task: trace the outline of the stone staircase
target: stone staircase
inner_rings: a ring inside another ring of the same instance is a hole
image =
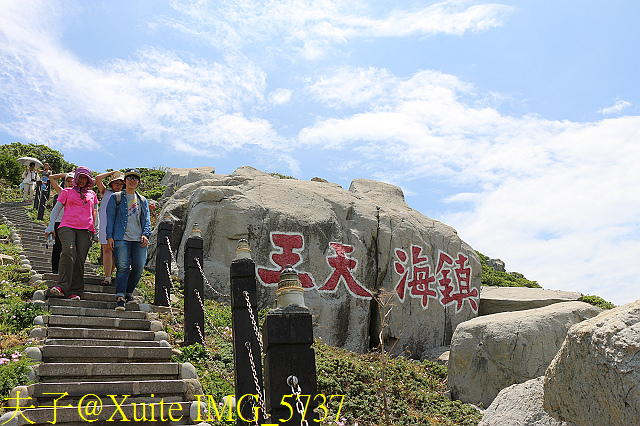
[[[16,398],[19,391],[21,410],[9,421],[13,412],[4,413],[0,422],[9,425],[47,425],[52,423],[73,425],[90,422],[95,425],[130,423],[163,424],[191,424],[190,412],[196,396],[203,393],[194,368],[189,362],[182,364],[170,361],[174,351],[167,341],[169,337],[157,315],[164,308],[142,303],[140,296],[127,304],[125,311],[115,311],[115,286],[100,286],[101,279],[87,268],[85,272],[85,290],[83,299],[78,301],[48,297],[48,291],[38,290],[34,293],[34,303],[40,303],[49,314],[35,318],[36,329],[32,330],[31,337],[40,341],[41,345],[27,348],[23,355],[41,362],[30,371],[33,384],[14,388],[11,397]],[[58,276],[50,273],[51,249],[45,247],[44,226],[30,221],[22,204],[12,205],[0,204],[0,219],[10,221],[13,228],[19,228],[19,240],[34,272],[32,277],[44,281],[49,288],[57,284]],[[16,400],[11,400],[12,406],[15,410]]]

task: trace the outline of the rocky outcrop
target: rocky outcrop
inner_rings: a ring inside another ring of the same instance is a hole
[[[215,167],[199,167],[197,168],[167,168],[166,173],[160,185],[166,185],[162,198],[165,199],[171,196],[178,189],[184,185],[208,178],[215,173]]]
[[[545,412],[543,408],[543,377],[539,377],[520,384],[515,384],[501,390],[490,406],[484,412],[483,417],[478,426],[572,426],[571,423],[562,422],[555,419]]]
[[[501,389],[519,383],[544,375],[545,370],[560,348],[568,330],[572,325],[597,315],[601,309],[582,302],[565,302],[537,309],[489,315],[476,318],[459,325],[452,338],[450,355],[448,365],[448,384],[455,399],[488,407]]]
[[[569,331],[565,342],[545,374],[544,389],[544,408],[556,419],[573,422],[580,425],[640,425],[640,300],[634,302],[602,313],[596,317],[575,325]]]
[[[249,167],[243,167],[228,175],[211,174],[205,179],[183,185],[165,203],[160,217],[173,223],[172,245],[178,252],[178,263],[182,262],[184,241],[196,222],[201,229],[204,241],[204,270],[208,279],[217,290],[228,293],[229,268],[238,240],[245,237],[249,240],[259,279],[259,302],[261,307],[273,305],[279,273],[287,263],[297,268],[306,291],[304,300],[317,322],[315,334],[329,344],[361,352],[377,345],[380,331],[379,308],[373,297],[380,292],[386,292],[395,306],[386,320],[388,324],[383,333],[384,345],[419,359],[424,350],[448,343],[457,325],[477,315],[481,269],[478,255],[459,238],[455,230],[412,209],[405,203],[402,191],[393,185],[361,179],[354,180],[348,191],[335,184],[319,181],[314,182],[277,178]]]
[[[506,272],[505,265],[505,263],[500,259],[488,259],[486,260],[487,266],[488,266],[499,272]]]
[[[505,312],[509,312],[539,308],[556,303],[575,301],[580,301],[583,295],[579,292],[548,290],[537,288],[515,287],[505,287],[481,286],[479,316]]]

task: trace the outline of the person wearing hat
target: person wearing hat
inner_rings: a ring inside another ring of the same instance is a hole
[[[57,184],[56,179],[65,175],[65,187],[72,188],[73,184],[74,172],[65,174],[64,173],[52,175],[51,174],[50,179],[52,186],[57,193],[54,197],[53,201],[54,207],[50,214],[50,219],[48,227],[45,230],[45,236],[47,239],[51,233],[55,238],[55,242],[53,246],[51,261],[52,269],[52,274],[58,274],[60,254],[62,249],[62,245],[57,232],[64,214],[64,205],[57,202],[58,195],[63,189]]]
[[[65,209],[63,217],[57,232],[62,245],[59,267],[59,278],[58,285],[50,288],[50,294],[54,296],[63,297],[73,300],[79,300],[84,294],[84,264],[96,230],[98,199],[92,188],[94,183],[90,170],[86,167],[82,166],[76,169],[73,180],[73,187],[63,189],[58,198],[57,202],[64,205]]]
[[[147,199],[135,191],[140,183],[140,173],[138,169],[127,169],[124,174],[125,190],[115,194],[109,199],[107,206],[107,213],[106,234],[109,247],[113,250],[116,267],[116,310],[125,310],[125,304],[132,299],[133,293],[142,274],[147,257],[147,248],[151,232],[150,215]]]
[[[101,245],[102,253],[102,261],[105,277],[101,284],[104,285],[111,285],[113,272],[115,268],[113,255],[113,251],[109,247],[107,243],[106,231],[107,215],[106,210],[109,199],[113,194],[122,190],[124,186],[124,174],[118,170],[99,174],[95,179],[101,199],[99,210],[99,224],[98,239]],[[108,184],[108,188],[102,183],[102,179],[108,176],[112,176]]]

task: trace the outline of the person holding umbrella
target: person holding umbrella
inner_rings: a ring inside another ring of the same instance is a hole
[[[27,169],[23,171],[22,176],[23,179],[22,184],[22,189],[23,201],[33,202],[34,195],[35,191],[35,186],[39,176],[37,171],[35,168],[36,165],[35,162],[30,162]]]

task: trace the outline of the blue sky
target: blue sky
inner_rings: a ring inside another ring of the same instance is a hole
[[[602,2],[529,0],[488,3],[480,1],[192,1],[0,1],[0,142],[46,143],[62,152],[67,160],[100,171],[109,168],[168,166],[177,167],[215,166],[218,173],[229,173],[244,164],[305,179],[319,176],[347,187],[355,177],[381,180],[401,186],[410,206],[457,229],[460,236],[479,252],[505,260],[508,270],[520,271],[546,288],[581,291],[621,304],[640,298],[639,189],[640,185],[640,58],[638,54],[640,3],[631,0]]]

